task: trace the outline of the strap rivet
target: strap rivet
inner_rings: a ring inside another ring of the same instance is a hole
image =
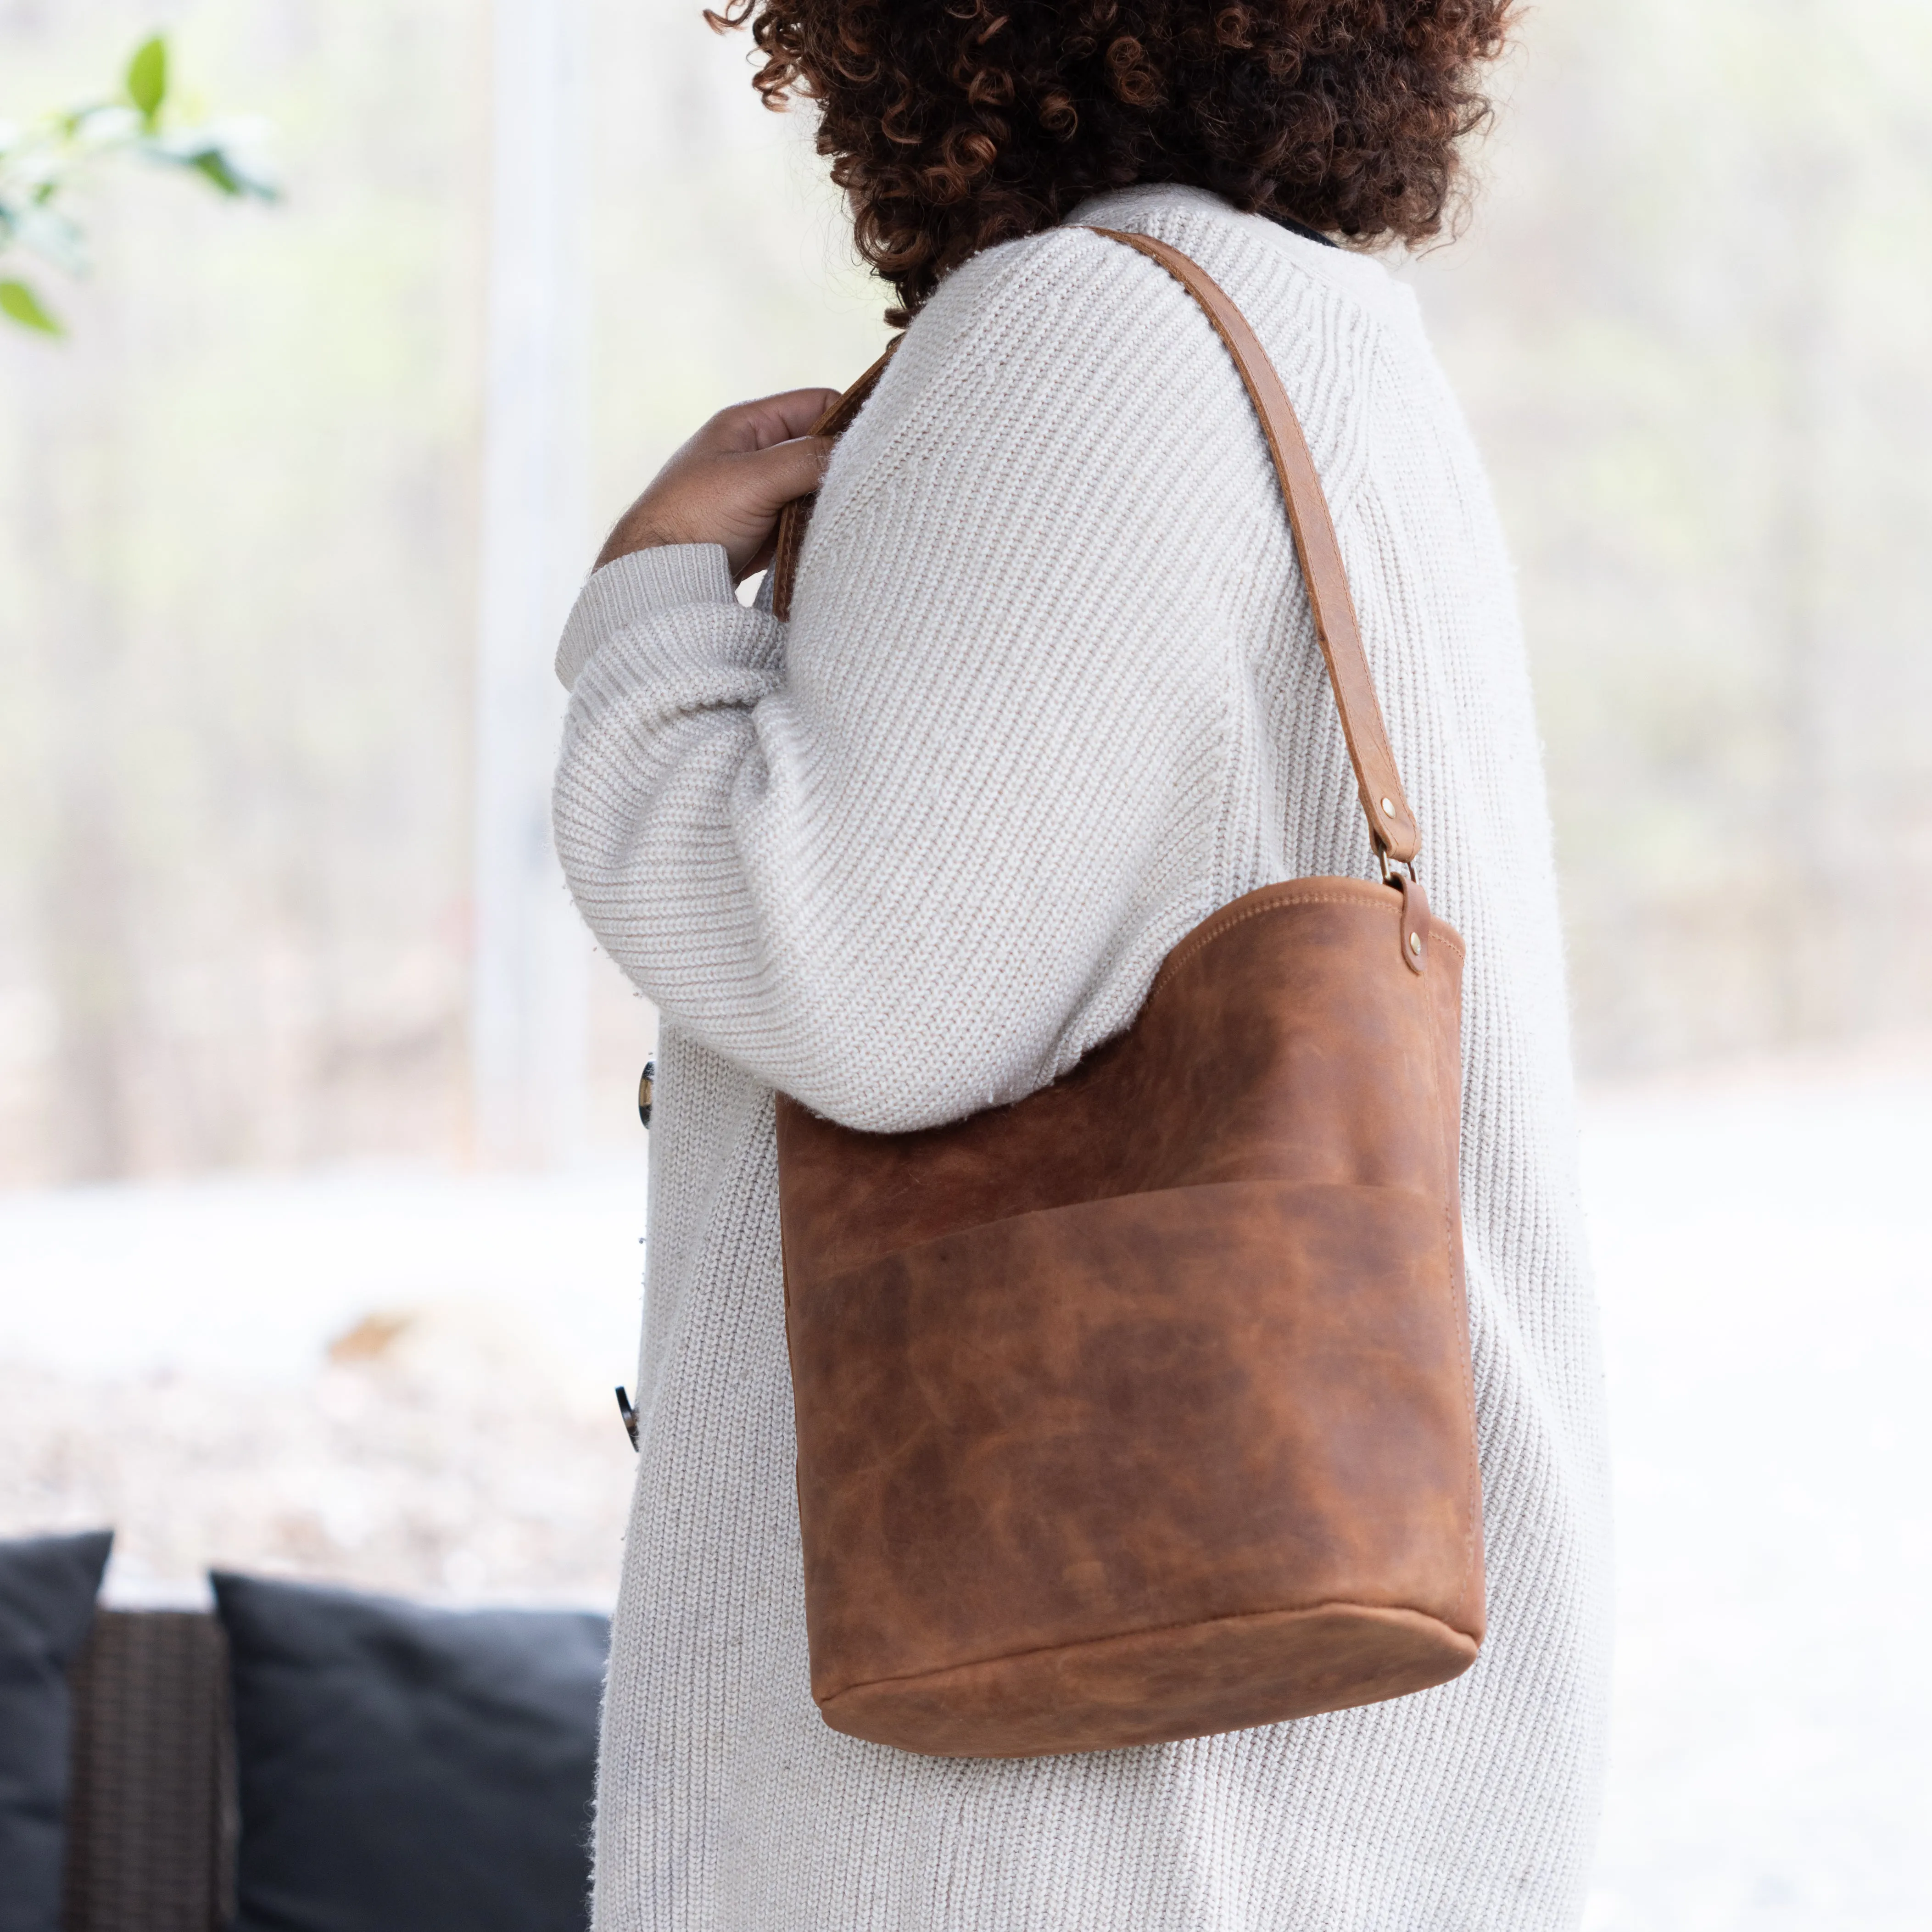
[[[1393,802],[1390,798],[1384,796],[1380,800],[1380,808],[1385,818],[1393,820],[1395,816],[1395,809]]]
[[[1408,935],[1407,943],[1408,950],[1412,956],[1420,958],[1422,949],[1421,940],[1419,932],[1412,930]]]

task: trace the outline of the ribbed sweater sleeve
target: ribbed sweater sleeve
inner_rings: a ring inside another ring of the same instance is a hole
[[[634,553],[595,574],[574,610],[558,659],[572,694],[554,805],[557,844],[575,900],[603,946],[670,1017],[753,1076],[848,1124],[879,1131],[927,1126],[1031,1090],[1130,1017],[1145,984],[1114,984],[1124,940],[1144,930],[1149,882],[1184,872],[1202,892],[1201,855],[1158,851],[1180,796],[1201,796],[1202,837],[1212,836],[1232,660],[1202,572],[1226,574],[1227,532],[1215,529],[1211,470],[1228,455],[1199,425],[1219,414],[1245,460],[1242,418],[1224,406],[1232,374],[1204,324],[1180,332],[1187,352],[1157,384],[1128,366],[1133,328],[1084,329],[1052,292],[1070,280],[1105,310],[1149,307],[1172,330],[1180,290],[1115,244],[1064,232],[1000,250],[947,280],[833,460],[812,529],[790,624],[736,601],[722,549],[689,546]],[[1070,249],[1091,255],[1076,278],[1052,270]],[[1209,907],[1177,908],[1172,937]]]

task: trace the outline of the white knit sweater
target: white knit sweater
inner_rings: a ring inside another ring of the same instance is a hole
[[[1378,267],[1178,188],[1106,196],[1076,218],[1154,234],[1192,255],[1240,305],[1284,378],[1329,493],[1436,907],[1468,940],[1462,1174],[1487,1538],[1490,1634],[1477,1666],[1450,1685],[1376,1707],[1173,1746],[1019,1762],[930,1760],[834,1734],[809,1699],[782,1298],[772,1090],[863,1129],[913,1129],[1026,1094],[1130,1022],[1166,951],[1219,904],[1281,877],[1370,872],[1368,844],[1263,437],[1226,352],[1189,297],[1156,266],[1115,243],[1067,229],[989,250],[947,278],[832,460],[788,626],[735,601],[721,549],[693,546],[636,553],[596,573],[558,656],[572,699],[554,805],[559,850],[586,920],[663,1014],[640,1382],[641,1454],[606,1699],[596,1826],[596,1925],[604,1932],[1487,1932],[1574,1924],[1594,1825],[1606,1673],[1604,1460],[1546,805],[1510,574],[1481,466],[1404,289]]]

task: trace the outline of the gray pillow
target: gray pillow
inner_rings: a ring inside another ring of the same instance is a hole
[[[237,1932],[580,1932],[587,1922],[588,1844],[597,1722],[609,1628],[603,1616],[575,1612],[445,1611],[381,1597],[217,1574],[212,1580],[230,1644],[242,1821]]]
[[[112,1535],[104,1532],[0,1541],[0,1932],[59,1932],[63,1852],[62,1823],[69,1778],[71,1715],[67,1671],[86,1637]]]

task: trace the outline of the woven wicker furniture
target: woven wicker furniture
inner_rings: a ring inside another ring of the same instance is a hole
[[[68,1801],[63,1932],[218,1932],[233,1918],[236,1815],[224,1636],[212,1613],[100,1609],[70,1675],[74,1696],[73,1775]]]

